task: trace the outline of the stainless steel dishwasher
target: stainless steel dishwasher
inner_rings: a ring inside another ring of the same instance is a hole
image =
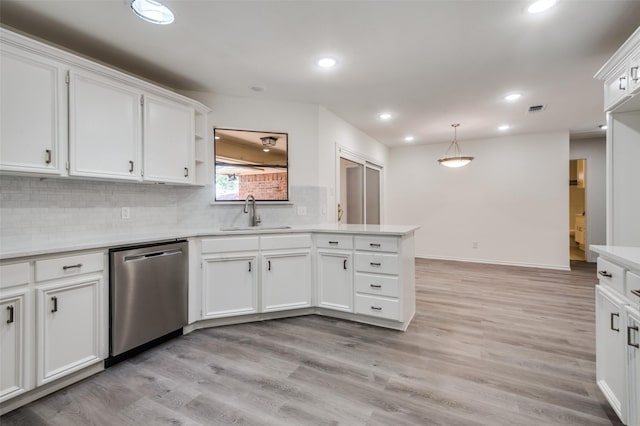
[[[114,249],[110,250],[110,358],[105,362],[108,366],[171,337],[182,334],[182,327],[186,325],[188,320],[188,244],[185,240],[176,242]]]

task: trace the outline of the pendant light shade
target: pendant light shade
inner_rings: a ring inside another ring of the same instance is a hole
[[[451,125],[454,129],[454,139],[449,146],[446,152],[444,157],[439,159],[438,162],[442,165],[446,167],[455,168],[462,167],[470,163],[475,157],[463,156],[457,142],[457,129],[460,125],[459,122]],[[451,153],[453,155],[448,155]]]

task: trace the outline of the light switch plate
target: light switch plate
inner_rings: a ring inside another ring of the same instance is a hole
[[[307,214],[307,211],[306,206],[298,206],[297,209],[297,215],[302,216]]]
[[[121,210],[121,219],[123,219],[125,220],[130,218],[130,208],[128,207],[122,207]]]

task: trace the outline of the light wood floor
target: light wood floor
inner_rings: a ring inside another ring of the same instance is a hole
[[[178,338],[0,418],[0,424],[104,425],[201,424],[298,425],[620,425],[595,383],[594,316],[595,267],[577,263],[572,272],[565,272],[453,262],[417,260],[417,314],[406,333],[317,316],[311,316],[203,330]]]

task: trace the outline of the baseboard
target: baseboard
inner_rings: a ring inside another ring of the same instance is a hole
[[[566,265],[559,265],[537,264],[520,262],[504,261],[497,260],[477,259],[464,258],[428,255],[422,255],[416,254],[415,257],[417,258],[431,260],[442,260],[473,263],[488,264],[507,266],[513,266],[531,268],[535,268],[555,270],[566,271],[571,271],[570,266]]]

